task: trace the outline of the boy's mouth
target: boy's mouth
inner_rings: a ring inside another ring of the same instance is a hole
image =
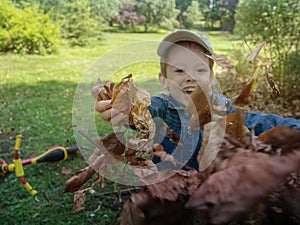
[[[196,89],[191,87],[189,88],[187,88],[183,89],[184,92],[189,95]]]

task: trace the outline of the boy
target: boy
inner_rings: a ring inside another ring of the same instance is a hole
[[[186,30],[176,30],[164,38],[158,46],[157,52],[160,57],[160,62],[161,70],[159,74],[159,81],[161,86],[165,89],[169,91],[168,95],[162,94],[152,97],[151,104],[148,108],[156,124],[156,133],[154,143],[160,143],[164,148],[164,150],[171,154],[183,164],[198,169],[198,164],[196,158],[201,145],[203,134],[203,130],[198,131],[190,129],[189,124],[191,117],[185,110],[191,94],[195,89],[197,85],[208,91],[207,96],[212,93],[210,86],[213,80],[213,61],[206,55],[211,55],[213,52],[210,42],[205,36]],[[245,114],[245,124],[250,130],[254,129],[256,135],[273,127],[280,125],[293,126],[300,129],[300,122],[295,119],[287,119],[271,114],[256,113]],[[112,125],[118,125],[122,123],[123,115],[111,107],[110,100],[97,101],[95,108],[100,113],[103,120],[110,121]],[[177,144],[171,140],[170,134],[164,131],[165,124],[179,135],[182,145]],[[234,111],[229,100],[221,95],[217,95],[218,101],[220,105],[226,105],[229,114]],[[154,158],[154,162],[159,163],[158,159]],[[167,166],[162,162],[162,166]]]

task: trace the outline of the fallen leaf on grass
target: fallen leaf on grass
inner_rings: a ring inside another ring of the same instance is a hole
[[[62,167],[61,173],[67,175],[71,175],[72,173],[72,169],[68,169],[64,167]]]
[[[69,179],[66,183],[64,192],[74,192],[79,190],[83,184],[84,184],[97,172],[90,166],[88,166],[83,169],[82,169],[76,173],[73,177]]]
[[[73,207],[74,212],[82,211],[81,210],[85,208],[83,206],[86,200],[86,190],[80,190],[76,192],[74,196],[74,200]]]

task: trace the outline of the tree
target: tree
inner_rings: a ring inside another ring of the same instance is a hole
[[[133,30],[134,30],[136,25],[141,24],[143,24],[146,20],[145,16],[139,14],[136,9],[135,6],[129,3],[127,4],[123,4],[123,5],[120,10],[117,18],[117,22],[118,22],[120,27],[124,29],[126,25],[130,25]]]
[[[266,49],[270,68],[279,84],[280,89],[285,92],[284,96],[294,96],[300,93],[299,89],[300,59],[299,49],[300,37],[299,27],[300,15],[300,1],[288,0],[243,0],[239,2],[236,16],[237,26],[234,32],[238,33],[250,43],[255,44],[264,41],[266,42],[265,51]]]
[[[57,21],[59,20],[60,16],[60,15],[63,11],[66,4],[66,1],[64,0],[46,0],[48,1],[40,0],[25,0],[27,1],[20,0],[16,0],[14,1],[23,4],[26,2],[28,4],[32,4],[37,5],[41,13],[46,14],[50,16],[52,20]]]
[[[189,5],[191,4],[192,0],[176,0],[176,7],[179,11],[179,16],[178,14],[177,20],[181,23],[179,24],[183,24],[183,20],[184,20],[186,11]]]
[[[146,22],[144,23],[145,31],[146,33],[149,29],[149,26],[154,26],[163,27],[171,29],[174,27],[179,25],[177,20],[176,19],[179,12],[176,8],[175,0],[164,0],[166,1],[158,0],[136,0],[136,4],[139,14],[144,15],[146,19]]]
[[[205,25],[210,27],[212,28],[216,22],[220,20],[220,0],[198,0],[200,6],[200,10],[201,12],[204,17]]]
[[[205,25],[210,27],[213,28],[217,22],[218,26],[219,25],[222,30],[232,32],[233,29],[235,24],[235,10],[239,0],[198,0],[200,6],[200,10],[204,18],[205,24]]]
[[[193,0],[186,10],[182,15],[183,15],[183,21],[182,21],[185,28],[190,28],[194,26],[194,23],[201,20],[201,13],[199,9],[199,5],[198,1],[194,0]]]
[[[192,1],[193,0],[176,0],[176,8],[180,10],[180,14],[187,10],[188,6],[190,6]]]
[[[233,31],[235,24],[235,11],[239,0],[222,0],[220,3],[221,10],[220,26],[221,30],[226,31],[233,32]]]
[[[92,17],[92,14],[89,0],[76,0],[71,3],[66,3],[61,16],[62,29],[63,37],[69,40],[72,45],[85,46],[90,44],[91,39],[97,37],[99,33],[98,29],[99,21],[98,21]]]
[[[99,16],[103,18],[104,22],[105,22],[111,26],[112,26],[117,17],[118,16],[121,5],[121,1],[119,0],[90,0],[92,8],[93,13],[97,16]]]
[[[52,21],[48,15],[42,14],[38,11],[38,7],[34,5],[27,4],[22,6],[18,4],[18,7],[10,1],[6,0],[0,2],[0,52],[11,52],[21,54],[41,54],[41,55],[54,53],[58,51],[59,35],[59,26]]]

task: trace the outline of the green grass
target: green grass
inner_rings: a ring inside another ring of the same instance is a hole
[[[154,60],[146,61],[155,55],[155,45],[166,33],[149,34],[141,33],[132,34],[128,33],[105,33],[103,41],[92,46],[83,48],[70,48],[62,45],[61,51],[58,55],[38,56],[0,55],[0,131],[4,133],[11,131],[21,133],[24,137],[21,147],[21,154],[24,159],[40,154],[53,145],[72,146],[76,144],[72,128],[72,104],[77,85],[86,83],[88,88],[99,78],[103,80],[111,79],[116,80],[129,73],[133,73],[135,82],[141,87],[154,94],[160,91],[156,78],[158,73],[158,63]],[[78,154],[65,161],[57,163],[48,163],[25,166],[25,176],[32,186],[39,192],[37,196],[33,197],[28,194],[14,174],[0,179],[0,203],[1,207],[0,220],[2,224],[28,225],[37,224],[110,224],[117,218],[119,211],[113,208],[119,208],[116,196],[107,196],[100,198],[94,198],[88,195],[85,209],[77,213],[73,213],[73,194],[63,194],[65,182],[71,177],[61,173],[62,167],[71,168],[73,173],[87,165],[82,156]],[[225,54],[231,50],[238,41],[233,39],[232,36],[218,32],[208,32],[207,34],[214,46],[215,52]],[[110,128],[107,123],[97,119],[97,130],[100,137],[107,134]],[[0,149],[0,157],[10,162],[13,156],[12,146],[9,150],[5,149]],[[117,190],[123,187],[108,181],[108,191]],[[7,137],[1,137],[0,143],[3,147],[3,143],[14,143]],[[149,41],[145,48],[141,46],[141,41]],[[95,187],[98,193],[102,191],[100,187]],[[91,74],[90,78],[86,77]]]

